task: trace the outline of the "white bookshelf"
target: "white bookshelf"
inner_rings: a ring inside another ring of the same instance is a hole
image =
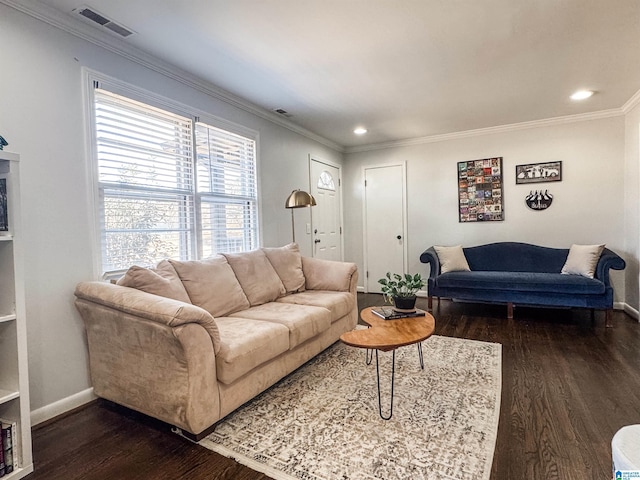
[[[28,366],[23,266],[24,256],[22,240],[20,201],[19,155],[0,150],[0,178],[6,178],[9,231],[0,231],[0,418],[16,422],[18,432],[13,436],[14,452],[18,453],[19,468],[13,472],[4,476],[1,480],[16,480],[24,477],[33,471],[28,373]]]

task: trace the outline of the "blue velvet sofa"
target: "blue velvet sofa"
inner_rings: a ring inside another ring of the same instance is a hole
[[[420,255],[420,262],[430,264],[431,271],[428,280],[428,307],[432,308],[433,297],[506,304],[508,308],[508,318],[513,318],[513,305],[571,307],[579,307],[605,310],[606,327],[612,326],[613,292],[609,276],[609,269],[621,270],[625,268],[624,260],[606,247],[599,260],[593,279],[578,275],[568,275],[560,273],[568,257],[569,249],[559,249],[514,242],[502,242],[472,247],[462,248],[471,271],[454,271],[441,274],[440,262],[433,246]]]

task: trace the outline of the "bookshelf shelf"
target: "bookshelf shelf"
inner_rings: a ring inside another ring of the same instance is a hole
[[[33,466],[32,464],[27,468],[20,468],[9,474],[8,474],[1,478],[4,480],[16,480],[24,477],[30,473],[33,472]]]
[[[18,464],[14,471],[5,475],[1,480],[19,480],[33,471],[28,375],[28,365],[26,330],[26,315],[24,291],[24,276],[23,267],[24,255],[22,237],[20,207],[20,197],[19,155],[0,150],[0,176],[2,188],[0,192],[1,224],[5,229],[8,222],[8,231],[0,231],[0,418],[11,423],[15,422],[17,434],[13,435],[14,452],[17,452]]]
[[[6,315],[0,315],[0,323],[13,321],[14,320],[17,318],[15,314],[8,314]]]
[[[20,395],[18,391],[12,391],[0,389],[0,405],[15,399],[19,397],[19,395]]]

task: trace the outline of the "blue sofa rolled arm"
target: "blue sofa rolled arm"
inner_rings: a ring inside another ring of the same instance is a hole
[[[605,248],[596,267],[593,279],[575,275],[565,275],[560,273],[568,257],[569,249],[558,249],[516,242],[499,242],[485,245],[462,248],[471,271],[441,273],[441,266],[436,250],[432,246],[420,255],[421,262],[430,265],[430,273],[427,281],[430,310],[433,298],[453,298],[462,300],[506,304],[508,308],[508,317],[513,318],[513,305],[551,306],[562,307],[577,307],[606,310],[606,326],[612,326],[613,292],[609,277],[610,269],[621,270],[626,266],[624,260],[614,252]]]

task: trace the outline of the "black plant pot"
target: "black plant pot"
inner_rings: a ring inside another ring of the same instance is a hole
[[[415,311],[416,296],[414,295],[409,297],[394,297],[394,303],[396,311],[411,312]]]

